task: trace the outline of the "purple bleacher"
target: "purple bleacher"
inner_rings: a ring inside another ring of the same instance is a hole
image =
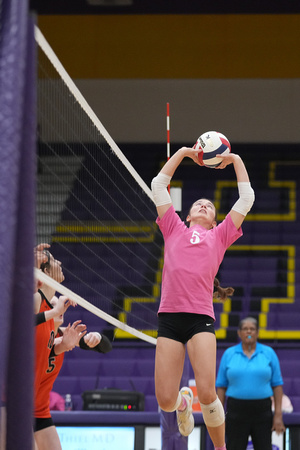
[[[78,376],[77,379],[78,377],[79,392],[81,392],[98,389],[99,387],[99,376]],[[102,388],[112,387],[114,386],[109,385],[109,386],[106,385]],[[107,377],[110,378],[105,381],[109,384],[108,382],[111,377]]]
[[[153,330],[157,329],[158,325],[158,319],[156,314],[154,313],[151,314],[143,312],[136,315],[129,314],[127,317],[127,324],[132,327],[138,329],[153,329]]]
[[[112,349],[114,350],[102,356],[105,359],[123,359],[128,360],[126,359],[146,360],[151,359],[149,360],[154,360],[155,356],[155,347],[151,345],[146,347],[145,346],[133,347],[117,347]]]
[[[152,313],[157,313],[159,305],[159,302],[132,302],[131,308],[131,312],[134,314],[147,313],[147,312]]]
[[[122,376],[127,377],[134,376],[136,372],[137,363],[137,359],[128,359],[124,361],[117,359],[118,360],[114,360],[110,359],[112,360],[105,360],[107,361],[102,360],[101,363],[100,374],[107,376],[111,375],[112,376],[117,376],[118,374],[122,374]]]
[[[240,270],[260,270],[264,269],[271,270],[277,270],[278,262],[277,257],[259,256],[236,256],[232,256],[232,253],[228,252],[225,257],[223,261],[221,266],[221,270],[231,270],[235,269]],[[238,240],[237,243],[238,246]]]
[[[81,394],[85,391],[89,390],[109,388],[142,392],[145,396],[145,411],[157,411],[158,406],[155,398],[154,375],[154,367],[155,347],[146,344],[136,347],[117,347],[107,354],[100,354],[91,351],[87,351],[77,348],[70,352],[66,353],[64,362],[60,374],[54,384],[53,390],[64,396],[67,392],[72,394],[74,409],[79,410],[82,408],[82,403]]]
[[[286,313],[293,313],[297,315],[297,312],[299,315],[299,305],[298,301],[294,301],[294,303],[270,303],[269,306],[269,311],[272,313],[279,313],[277,314]]]
[[[294,348],[278,348],[277,350],[276,348],[276,353],[280,361],[287,360],[298,360],[300,356],[300,349]]]
[[[140,376],[153,376],[154,378],[154,359],[149,359],[151,360],[138,360],[136,363],[136,373]]]
[[[65,356],[65,361],[77,359],[84,360],[97,361],[105,356],[104,354],[91,350],[84,350],[78,347],[76,347],[66,355]]]
[[[158,411],[158,404],[155,395],[149,395],[145,396],[145,411]]]
[[[283,382],[284,380],[283,390],[284,394],[285,394],[290,397],[292,395],[298,395],[297,392],[294,391],[294,386],[293,388],[294,382],[294,378],[284,377]]]
[[[291,377],[296,378],[300,377],[300,360],[297,360],[293,359],[289,360],[285,359],[287,360],[281,360],[280,363],[281,371],[283,378],[287,377]]]
[[[120,375],[116,377],[112,377],[111,387],[123,390],[143,392],[145,396],[146,395],[155,395],[154,386],[154,380],[153,376],[145,377],[138,376],[126,377]],[[105,385],[105,380],[99,377],[99,385]]]
[[[81,394],[74,394],[76,395],[72,395],[72,398],[73,410],[77,410],[81,411],[83,408],[83,400]]]
[[[100,358],[95,360],[91,360],[87,359],[82,360],[78,358],[74,359],[69,359],[66,361],[64,361],[64,365],[66,365],[66,369],[64,370],[67,370],[69,375],[84,376],[95,376],[101,373],[101,363]]]
[[[106,389],[110,388],[133,391],[138,391],[143,393],[146,395],[155,395],[154,381],[154,377],[152,376],[145,377],[137,376],[126,377],[119,374],[118,376],[78,376],[78,385],[81,392],[89,390],[100,389]]]
[[[81,392],[78,380],[78,376],[68,376],[64,375],[66,376],[58,376],[54,383],[53,387],[53,391],[57,392],[62,395],[69,393],[73,395],[75,394],[79,394]]]
[[[113,348],[111,352],[104,354],[100,354],[96,352],[75,348],[72,352],[68,352],[64,358],[73,359],[74,352],[76,352],[76,357],[80,359],[91,356],[94,358],[100,358],[103,362],[104,365],[106,360],[119,360],[123,363],[128,360],[146,360],[150,359],[154,361],[155,355],[155,347],[153,346],[150,347],[141,345],[138,348],[134,347],[128,347],[124,346],[120,347],[115,347],[113,342]]]
[[[158,407],[155,395],[154,386],[154,377],[134,377],[128,378],[123,376],[115,377],[75,376],[64,376],[57,379],[54,384],[53,390],[63,396],[69,393],[72,395],[73,405],[73,410],[78,410],[82,409],[81,396],[83,392],[91,390],[111,388],[116,389],[142,392],[145,396],[145,410],[152,411],[157,411]]]
[[[98,331],[102,329],[104,325],[103,319],[87,310],[85,310],[82,314],[82,322],[88,327],[88,331]],[[90,328],[93,327],[93,329]]]
[[[291,382],[291,386],[290,388],[287,384],[287,388],[288,386],[290,390],[290,393],[286,395],[297,396],[299,396],[300,398],[300,373],[298,377],[296,377],[292,378]],[[285,391],[285,387],[284,390],[284,392],[288,393]],[[284,380],[286,383],[286,378]]]
[[[64,323],[61,327],[66,326],[70,323],[71,324],[78,320],[82,320],[82,317],[85,310],[84,309],[77,306],[76,308],[71,307],[70,306],[64,315]]]
[[[300,412],[300,396],[289,396],[290,399],[293,407],[293,411],[296,412]]]
[[[274,312],[269,312],[267,316],[268,325],[267,327],[268,329],[279,330],[297,330],[299,327],[299,315],[292,312],[280,312],[282,313]],[[286,309],[288,310],[288,305],[286,305]]]
[[[248,268],[240,269],[239,267],[234,269],[222,269],[220,272],[220,280],[224,281],[225,283],[242,285],[243,284],[260,285],[272,285],[277,284],[277,271],[273,270],[268,270],[268,268],[264,270],[261,269],[257,270],[251,270]]]

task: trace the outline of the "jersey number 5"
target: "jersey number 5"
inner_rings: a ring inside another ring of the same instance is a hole
[[[55,357],[49,357],[48,360],[48,368],[46,372],[49,373],[51,373],[55,368]]]
[[[192,238],[190,240],[191,243],[194,244],[198,244],[200,241],[200,235],[197,231],[193,231]]]

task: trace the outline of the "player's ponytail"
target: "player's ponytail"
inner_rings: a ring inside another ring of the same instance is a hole
[[[228,287],[224,288],[220,286],[220,283],[218,279],[216,277],[214,280],[214,287],[213,298],[225,301],[228,296],[232,296],[234,292],[234,288],[230,287]]]

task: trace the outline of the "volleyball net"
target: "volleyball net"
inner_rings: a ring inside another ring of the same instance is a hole
[[[50,243],[49,250],[55,259],[61,261],[65,278],[64,284],[59,284],[39,271],[35,275],[42,281],[52,285],[60,293],[68,296],[82,307],[81,315],[87,325],[97,317],[99,328],[111,327],[115,338],[137,338],[156,344],[157,314],[162,266],[162,241],[155,222],[156,214],[150,189],[114,141],[77,88],[41,32],[36,26],[35,35],[38,46],[38,146],[36,232],[36,244]],[[143,155],[137,155],[141,164],[143,164]],[[77,319],[80,309],[76,309]],[[69,309],[66,314],[66,321],[69,313]]]

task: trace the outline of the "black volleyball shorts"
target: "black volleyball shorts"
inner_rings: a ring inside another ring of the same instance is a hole
[[[190,313],[158,313],[158,337],[164,337],[178,341],[184,344],[186,344],[195,334],[203,332],[209,332],[215,334],[214,323],[214,319],[211,317],[206,315]]]

